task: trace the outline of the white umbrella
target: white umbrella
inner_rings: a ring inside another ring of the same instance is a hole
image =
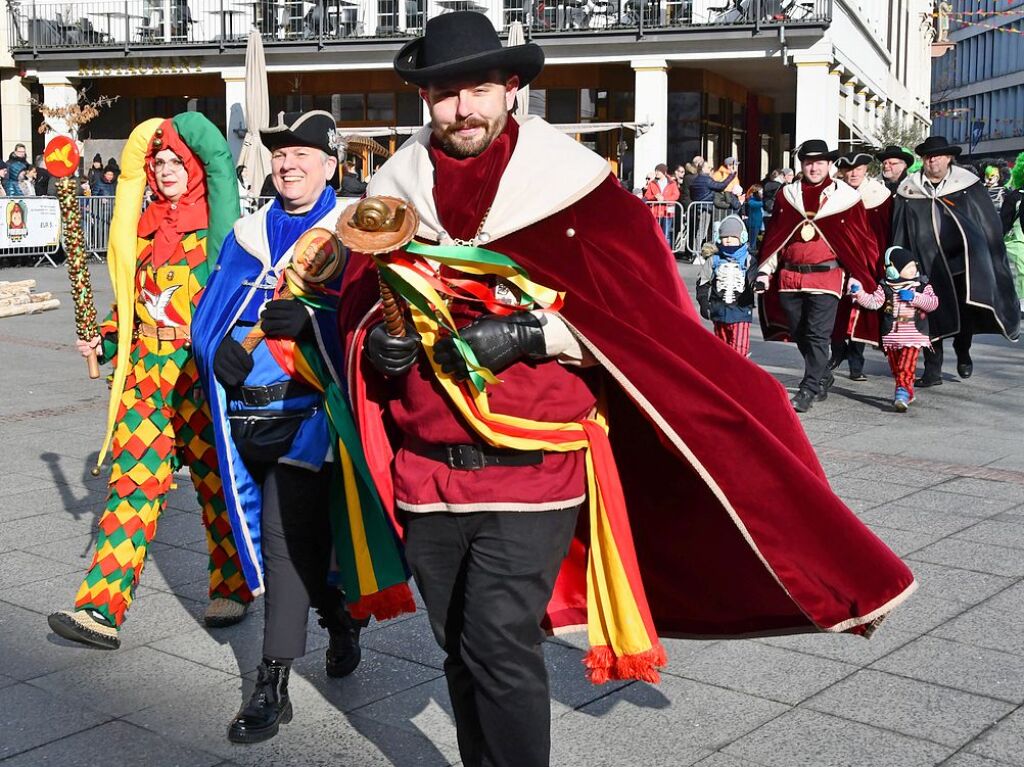
[[[508,37],[506,47],[520,46],[525,44],[525,36],[523,26],[520,21],[514,21],[509,25]],[[522,118],[528,117],[529,109],[529,85],[519,89],[516,96],[516,103],[515,114]]]
[[[248,196],[255,197],[259,195],[266,177],[270,171],[270,153],[263,145],[258,131],[262,128],[267,128],[269,122],[268,85],[264,50],[260,33],[253,28],[248,37],[245,61],[245,113],[246,133],[240,153],[237,167],[241,169],[241,182]]]

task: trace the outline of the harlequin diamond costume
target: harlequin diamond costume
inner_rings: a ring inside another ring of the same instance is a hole
[[[544,632],[586,627],[591,647],[585,658],[592,680],[656,679],[667,658],[658,636],[716,636],[765,632],[842,631],[866,634],[914,589],[913,575],[835,496],[777,381],[707,333],[688,299],[661,231],[642,202],[623,191],[605,161],[536,117],[517,122],[512,117],[476,157],[453,157],[425,126],[372,177],[368,193],[406,199],[420,212],[417,238],[402,250],[371,259],[353,254],[341,302],[353,403],[370,470],[386,507],[403,527],[408,561],[423,596],[436,639],[447,655],[445,667],[464,765],[539,766],[549,762],[550,705],[541,647]],[[486,16],[453,12],[428,21],[425,35],[395,59],[399,75],[421,86],[452,79],[471,85],[495,70],[516,74],[524,85],[540,70],[544,54],[534,45],[502,49]],[[375,311],[379,273],[404,300],[410,329],[406,337],[391,337]]]
[[[125,147],[111,226],[108,261],[116,299],[112,311],[100,327],[103,357],[114,364],[107,436],[99,462],[110,447],[112,459],[108,504],[100,520],[94,559],[77,594],[74,610],[51,614],[49,624],[61,636],[110,650],[120,646],[118,633],[131,602],[177,467],[187,465],[196,489],[207,533],[211,604],[206,616],[207,626],[224,626],[240,621],[252,597],[241,570],[224,503],[209,411],[199,382],[190,342],[190,321],[218,255],[222,240],[239,213],[234,167],[228,146],[217,128],[199,113],[186,113],[167,120],[151,119],[133,130]],[[160,193],[154,172],[156,153],[170,148],[187,174],[187,189],[174,204]],[[149,207],[139,216],[147,184],[154,195]]]

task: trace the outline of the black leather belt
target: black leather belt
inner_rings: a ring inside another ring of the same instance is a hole
[[[793,271],[804,274],[810,273],[827,272],[839,267],[838,261],[833,260],[817,264],[803,264],[783,263],[781,268],[789,271]]]
[[[247,407],[265,407],[271,403],[287,399],[316,393],[313,389],[292,380],[268,386],[241,386],[231,389],[232,399],[243,402]]]
[[[473,444],[440,445],[424,443],[418,443],[409,448],[415,454],[447,464],[449,468],[456,470],[475,471],[490,466],[518,467],[541,464],[543,460],[543,452],[539,450],[527,451],[494,448]]]

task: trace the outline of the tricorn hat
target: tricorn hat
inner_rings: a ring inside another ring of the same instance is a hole
[[[922,143],[915,147],[915,152],[922,157],[929,157],[939,155],[949,155],[955,157],[959,156],[962,151],[962,147],[955,145],[951,145],[944,136],[930,136]]]
[[[847,169],[869,164],[873,161],[873,157],[869,153],[861,151],[852,151],[838,157],[835,164],[837,168]]]
[[[839,154],[838,150],[829,151],[827,143],[823,140],[817,139],[810,139],[802,143],[798,149],[797,156],[800,161],[815,160],[835,160]]]
[[[331,114],[321,109],[307,112],[281,112],[278,116],[278,124],[272,127],[260,130],[260,137],[265,147],[271,151],[283,147],[307,146],[321,150],[330,156],[340,159],[344,152],[345,143]],[[339,174],[337,170],[329,182],[336,189],[339,184]]]
[[[889,159],[898,159],[903,161],[909,166],[914,164],[915,158],[913,154],[907,149],[903,147],[895,145],[890,145],[875,154],[875,158],[880,162]]]
[[[432,83],[451,81],[495,71],[519,76],[521,86],[525,86],[539,75],[544,63],[544,52],[534,43],[508,47],[503,46],[489,18],[484,14],[473,11],[458,11],[437,16],[427,21],[424,35],[401,47],[393,63],[397,74],[406,81],[422,87]]]

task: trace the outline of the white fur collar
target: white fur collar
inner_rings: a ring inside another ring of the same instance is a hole
[[[923,169],[908,175],[899,186],[897,194],[902,197],[909,199],[929,199],[961,191],[975,184],[980,183],[980,179],[965,168],[954,165],[950,167],[950,173],[944,181],[940,182],[941,188],[940,192],[937,196],[929,185],[925,185]]]
[[[545,219],[576,202],[605,181],[611,171],[605,160],[539,118],[530,116],[521,122],[516,146],[499,183],[495,198],[480,231],[492,241]],[[420,215],[419,238],[437,242],[448,239],[439,220],[433,197],[434,169],[428,153],[430,126],[424,126],[383,165],[368,183],[367,195],[393,195],[412,203]]]
[[[859,193],[843,181],[836,179],[822,191],[821,197],[824,201],[813,218],[817,220],[841,213],[851,208],[861,201],[861,197]],[[783,187],[786,198],[790,203],[802,216],[807,217],[807,213],[804,206],[802,192],[802,183],[794,183]]]
[[[890,196],[890,192],[882,183],[877,180],[872,178],[867,178],[856,191],[859,193],[866,209],[870,210],[878,207],[884,203]]]
[[[266,219],[273,200],[249,216],[244,216],[235,222],[233,229],[237,243],[245,251],[261,262],[265,270],[270,267],[270,249],[266,223]],[[322,227],[334,231],[337,220],[342,211],[351,201],[337,199],[334,208],[308,228]],[[282,263],[287,263],[291,258],[294,245],[283,256]]]

